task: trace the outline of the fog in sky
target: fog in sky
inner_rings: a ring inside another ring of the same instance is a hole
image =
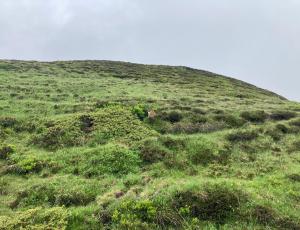
[[[58,60],[83,59],[119,60],[142,63],[155,64],[182,65],[203,69],[237,78],[274,91],[290,99],[300,101],[300,0],[46,0],[0,0],[0,59]]]

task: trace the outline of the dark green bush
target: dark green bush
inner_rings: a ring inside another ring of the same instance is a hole
[[[18,122],[16,118],[12,117],[0,117],[0,126],[4,128],[12,128],[16,125],[17,125]]]
[[[170,149],[175,150],[181,150],[185,148],[186,146],[186,139],[175,138],[170,136],[162,136],[158,138],[158,141],[162,143],[165,146]]]
[[[218,114],[220,115],[216,115],[214,118],[216,121],[223,122],[230,127],[240,127],[244,125],[245,123],[245,121],[236,116],[228,114]]]
[[[257,122],[257,123],[259,122],[264,123],[268,116],[268,114],[263,111],[246,111],[242,113],[241,112],[241,117],[246,120],[252,122]]]
[[[178,122],[182,120],[183,116],[180,112],[176,111],[172,111],[166,115],[165,119],[170,122],[173,123],[174,123]]]
[[[140,150],[140,155],[143,162],[148,163],[153,163],[161,161],[167,156],[172,154],[169,149],[164,146],[156,139],[149,139],[145,141],[144,141],[139,150]]]
[[[80,123],[80,127],[81,131],[82,131],[86,133],[91,132],[94,124],[94,118],[92,116],[88,115],[82,115],[79,117]]]
[[[298,115],[294,112],[290,111],[274,111],[276,112],[272,112],[270,115],[270,118],[273,120],[279,121],[282,120],[288,120],[297,116]]]
[[[247,201],[247,195],[243,191],[233,188],[219,184],[208,184],[204,186],[203,190],[196,191],[192,190],[180,191],[177,192],[174,197],[172,206],[178,210],[186,208],[186,213],[191,216],[203,220],[212,221],[218,223],[224,223],[227,219],[238,215],[240,206]]]
[[[251,213],[251,217],[252,216],[260,223],[266,226],[271,226],[280,229],[291,229],[296,230],[300,229],[300,223],[295,221],[288,217],[282,216],[276,212],[276,211],[269,207],[259,205],[254,208],[252,215]]]
[[[259,136],[256,130],[241,130],[239,131],[233,132],[227,135],[227,139],[231,142],[236,142],[251,141],[255,139]]]
[[[43,205],[56,206],[63,206],[67,207],[72,206],[84,206],[95,200],[97,192],[96,186],[92,186],[88,183],[78,184],[69,184],[65,181],[61,181],[62,184],[50,183],[42,183],[33,185],[19,192],[18,193],[16,198],[10,205],[11,208],[24,207],[45,206]]]
[[[14,153],[15,150],[13,146],[9,145],[4,145],[0,146],[0,159],[6,159],[8,158],[10,154]]]
[[[46,127],[42,132],[38,134],[33,137],[33,143],[41,147],[51,150],[55,150],[59,148],[71,146],[81,145],[84,141],[84,137],[83,133],[80,128],[83,128],[79,126],[81,125],[72,124],[68,124],[67,120],[64,124],[62,123],[49,124],[49,127]]]
[[[58,191],[60,192],[56,194],[55,199],[55,205],[68,207],[71,206],[84,206],[95,200],[95,195],[86,193],[81,191],[76,191],[72,190],[74,191]]]

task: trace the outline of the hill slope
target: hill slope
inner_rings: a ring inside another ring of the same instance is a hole
[[[0,229],[40,228],[45,229],[243,229],[300,229],[300,154],[300,104],[291,102],[276,94],[241,81],[204,71],[183,67],[158,66],[106,61],[75,61],[53,62],[8,61],[2,60],[0,67]]]

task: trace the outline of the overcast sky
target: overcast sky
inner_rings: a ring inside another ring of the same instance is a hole
[[[0,59],[58,60],[83,59],[119,60],[142,63],[155,64],[183,65],[203,69],[237,78],[274,91],[291,99],[300,101],[300,0],[46,0],[0,0]]]

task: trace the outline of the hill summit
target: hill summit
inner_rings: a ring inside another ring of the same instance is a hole
[[[64,61],[48,62],[1,60],[0,68],[0,229],[296,229],[300,229],[300,116],[300,105],[272,92],[238,80],[209,72],[180,66],[145,65],[110,61]]]

